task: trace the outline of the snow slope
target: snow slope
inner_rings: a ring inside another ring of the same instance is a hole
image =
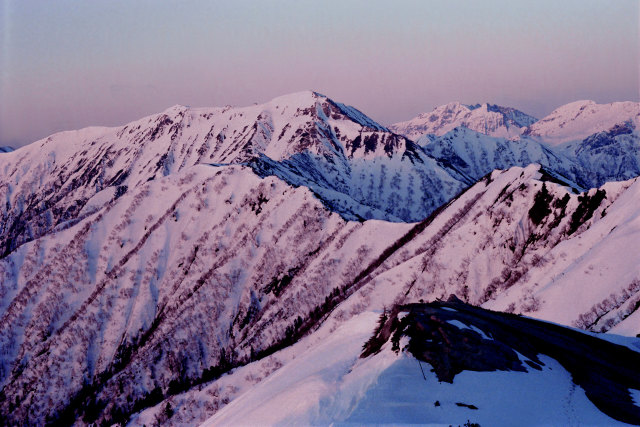
[[[527,128],[524,134],[537,138],[552,146],[571,141],[581,140],[591,135],[608,130],[617,125],[630,120],[637,124],[640,116],[640,102],[617,102],[606,104],[599,104],[589,100],[583,100],[570,103],[559,107],[547,116],[532,124]]]
[[[434,300],[454,293],[465,301],[503,311],[525,313],[535,317],[591,330],[606,331],[624,322],[636,335],[640,328],[631,325],[640,295],[640,271],[635,254],[638,250],[637,208],[632,201],[640,196],[640,183],[636,180],[619,183],[608,183],[600,191],[590,190],[588,196],[575,194],[561,184],[538,179],[550,179],[539,172],[535,164],[524,169],[512,168],[505,172],[494,172],[488,180],[478,183],[450,204],[415,238],[368,277],[378,290],[386,286],[403,289],[397,294],[407,294],[400,301]]]
[[[296,358],[291,358],[284,367],[256,387],[250,389],[211,420],[202,425],[273,425],[277,424],[300,425],[330,424],[340,419],[340,412],[348,412],[351,399],[344,393],[343,388],[352,389],[357,392],[366,390],[366,384],[351,383],[346,377],[357,362],[363,345],[373,330],[378,316],[368,311],[349,320],[332,332],[325,327],[318,331],[317,336],[323,336],[322,341],[313,336],[301,342],[292,349]],[[305,344],[312,340],[317,342],[305,350]]]
[[[595,396],[591,385],[585,382],[588,392],[571,378],[580,367],[568,363],[571,357],[582,358],[582,351],[593,354],[591,363],[601,363],[597,355],[623,355],[625,362],[616,364],[632,370],[640,358],[639,352],[606,343],[570,330],[530,321],[519,328],[517,336],[524,334],[532,337],[526,345],[509,335],[512,319],[480,313],[479,317],[457,310],[465,307],[456,304],[442,308],[424,307],[430,314],[427,321],[405,317],[399,322],[411,338],[401,340],[401,347],[394,352],[392,342],[385,341],[374,355],[359,356],[374,326],[375,313],[367,312],[354,317],[333,331],[323,327],[312,336],[295,345],[296,358],[283,354],[284,367],[255,386],[241,391],[239,396],[206,422],[204,426],[229,425],[280,425],[463,424],[469,420],[485,425],[628,425],[611,417],[623,418],[631,422],[640,420],[640,407],[634,408],[630,395],[624,407],[609,407],[623,404],[624,396],[619,400],[610,395]],[[450,381],[444,381],[439,375],[446,366],[461,368]],[[473,356],[465,355],[464,345],[474,346]],[[434,360],[448,360],[451,365],[418,359],[425,357]],[[413,316],[422,308],[414,307],[408,316]],[[303,345],[315,340],[315,344],[306,350]],[[410,332],[419,323],[419,332]],[[424,347],[431,349],[425,354],[420,353]],[[632,385],[638,387],[637,377]]]
[[[620,181],[630,179],[640,175],[640,133],[637,128],[640,121],[629,120],[613,126],[609,129],[593,134],[582,140],[562,144],[555,147],[556,152],[572,159],[579,164],[579,169],[586,182],[601,185],[609,181]]]
[[[492,170],[538,163],[581,188],[598,187],[609,181],[622,181],[640,175],[640,162],[637,154],[640,149],[640,135],[637,130],[640,114],[640,103],[622,102],[606,104],[597,104],[592,101],[578,101],[558,108],[548,116],[538,121],[513,109],[487,105],[469,107],[455,102],[436,108],[432,114],[423,114],[412,120],[390,126],[390,129],[414,139],[431,156],[443,164],[452,167],[475,181]]]
[[[0,163],[0,197],[8,202],[0,205],[0,254],[4,256],[24,243],[45,234],[64,222],[77,221],[84,205],[96,194],[109,187],[115,187],[114,197],[119,197],[129,189],[200,163],[216,164],[249,163],[260,176],[275,175],[295,186],[303,185],[313,190],[326,206],[350,220],[379,219],[394,221],[419,221],[490,170],[536,162],[584,188],[601,185],[608,180],[628,179],[636,175],[639,169],[637,156],[633,155],[640,139],[633,123],[623,126],[634,128],[630,134],[610,128],[605,136],[592,135],[585,143],[550,151],[525,138],[513,142],[488,139],[458,128],[437,141],[427,136],[421,143],[427,150],[377,124],[355,109],[333,101],[315,92],[309,91],[282,96],[264,104],[240,108],[193,108],[174,106],[161,113],[115,128],[89,128],[59,133],[2,156]],[[499,116],[522,124],[519,114],[505,108],[486,105],[471,109],[457,104],[455,111],[466,109],[477,118]],[[487,119],[483,133],[497,126]],[[456,119],[447,124],[447,129],[458,123]],[[459,160],[468,166],[458,167]]]
[[[336,327],[356,314],[400,303],[441,298],[452,293],[471,303],[524,314],[596,331],[616,330],[633,335],[639,332],[635,319],[639,292],[637,209],[638,181],[606,184],[606,197],[597,204],[547,180],[536,165],[491,174],[422,223],[348,222],[325,208],[305,187],[294,188],[274,177],[260,178],[249,167],[197,165],[143,184],[106,203],[88,204],[86,215],[20,247],[0,261],[2,384],[4,396],[23,396],[20,405],[0,400],[0,411],[11,420],[42,421],[47,413],[50,419],[125,420],[135,412],[215,380],[216,374],[288,346],[315,329],[330,312]],[[531,211],[540,195],[552,209],[533,222]]]
[[[431,113],[423,113],[408,121],[396,123],[388,127],[393,131],[405,136],[410,139],[415,140],[424,134],[443,135],[460,126],[488,135],[497,137],[512,138],[521,134],[523,129],[537,121],[535,118],[513,108],[484,103],[471,106],[456,102],[436,107]]]
[[[516,139],[493,137],[462,127],[456,128],[442,136],[424,135],[416,141],[428,155],[445,165],[475,180],[496,169],[506,169],[512,166],[526,166],[533,163],[541,164],[548,171],[563,179],[578,189],[598,187],[609,181],[623,181],[640,175],[640,134],[634,121],[628,121],[614,126],[608,130],[591,135],[583,140],[552,146],[528,136],[521,136]]]
[[[294,188],[273,177],[262,179],[245,166],[197,166],[149,182],[87,213],[86,217],[24,245],[0,261],[0,348],[0,382],[5,396],[23,395],[20,405],[14,408],[14,401],[0,401],[1,414],[12,420],[39,423],[48,416],[51,421],[77,417],[76,409],[90,421],[87,406],[114,421],[132,411],[134,403],[149,398],[155,389],[174,393],[188,381],[205,376],[205,369],[251,358],[254,351],[263,351],[287,338],[287,326],[322,303],[340,281],[349,281],[358,271],[358,265],[374,260],[389,243],[412,226],[379,222],[349,223],[325,209],[306,187]],[[90,398],[78,407],[69,399],[78,393]]]

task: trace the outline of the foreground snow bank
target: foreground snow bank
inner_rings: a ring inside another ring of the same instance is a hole
[[[479,372],[466,370],[456,375],[452,382],[440,381],[437,374],[430,364],[418,361],[409,351],[393,351],[391,341],[385,343],[376,354],[363,359],[359,357],[364,344],[374,329],[379,313],[365,312],[345,322],[334,331],[326,324],[314,334],[289,349],[289,361],[276,373],[238,397],[206,422],[204,426],[235,425],[358,425],[382,424],[461,425],[467,422],[496,426],[527,425],[626,425],[602,413],[589,399],[583,389],[575,384],[571,374],[555,359],[540,353],[535,361],[517,352],[522,371],[504,370]],[[450,324],[461,331],[478,329],[454,321]],[[482,340],[494,342],[501,340],[482,333]],[[408,338],[400,340],[400,348],[407,348]]]

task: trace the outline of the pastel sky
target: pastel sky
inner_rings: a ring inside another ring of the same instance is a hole
[[[450,101],[495,103],[515,107],[541,118],[559,105],[584,98],[603,103],[621,100],[639,100],[639,47],[640,4],[639,0],[477,0],[399,1],[355,0],[293,1],[35,0],[0,0],[0,145],[20,146],[58,131],[94,125],[119,125],[177,104],[200,106],[247,105],[268,100],[278,95],[312,88],[338,101],[353,105],[385,125],[406,119]]]

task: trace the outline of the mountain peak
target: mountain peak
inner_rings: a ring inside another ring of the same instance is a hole
[[[291,106],[309,106],[315,104],[319,100],[328,99],[326,96],[312,90],[304,90],[275,97],[265,104],[276,106],[284,105]]]
[[[457,127],[464,126],[481,133],[493,136],[506,137],[510,138],[521,134],[523,128],[535,122],[535,118],[513,108],[486,103],[470,105],[466,105],[459,102],[452,102],[435,108],[429,113],[423,113],[408,121],[397,123],[390,126],[392,130],[414,140],[425,134],[443,135]]]
[[[640,102],[614,102],[606,104],[599,104],[591,100],[581,100],[569,103],[557,108],[547,116],[527,128],[524,134],[539,138],[551,145],[556,145],[571,141],[578,141],[596,133],[609,130],[616,125],[630,120],[637,121],[640,116]]]
[[[165,109],[162,113],[168,113],[184,111],[189,109],[192,107],[180,104],[176,104],[172,106]]]
[[[591,100],[578,100],[571,102],[564,105],[556,109],[556,110],[565,109],[580,108],[584,106],[596,105],[597,104],[595,101]]]

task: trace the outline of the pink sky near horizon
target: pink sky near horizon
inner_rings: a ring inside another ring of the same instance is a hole
[[[355,107],[384,124],[402,121],[452,100],[467,103],[487,102],[516,107],[539,118],[564,103],[587,98],[601,103],[626,100],[639,101],[639,4],[636,0],[505,1],[352,1],[194,2],[164,1],[23,1],[3,0],[0,4],[0,145],[20,146],[58,131],[94,125],[119,125],[177,104],[200,106],[245,105],[266,101],[281,94],[310,89]]]

